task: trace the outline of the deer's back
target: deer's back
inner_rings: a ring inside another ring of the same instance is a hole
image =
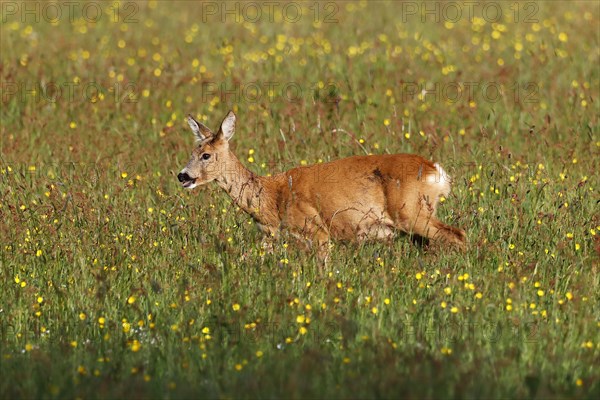
[[[446,191],[443,181],[435,164],[419,156],[410,154],[387,155],[356,156],[310,166],[295,168],[278,176],[280,211],[295,220],[301,220],[303,216],[311,217],[317,213],[332,231],[338,237],[353,236],[356,230],[356,226],[365,223],[394,223],[404,214],[403,210],[409,212],[418,205],[421,196],[437,197]]]

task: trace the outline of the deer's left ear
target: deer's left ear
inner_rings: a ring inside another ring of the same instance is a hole
[[[191,114],[188,117],[187,121],[195,136],[197,142],[202,142],[213,137],[213,132],[207,127],[193,118]]]
[[[229,111],[229,112],[222,122],[219,133],[222,134],[224,139],[228,141],[229,141],[234,134],[235,132],[235,127],[236,117],[233,111]]]

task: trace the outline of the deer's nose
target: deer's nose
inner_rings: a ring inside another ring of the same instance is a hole
[[[192,180],[188,174],[186,173],[179,173],[177,176],[179,182],[183,182]]]

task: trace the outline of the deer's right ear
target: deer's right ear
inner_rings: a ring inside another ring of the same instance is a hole
[[[187,121],[195,136],[198,142],[202,142],[214,136],[212,131],[207,127],[193,118],[192,115],[189,115]]]
[[[233,111],[229,111],[229,112],[222,122],[218,135],[222,135],[225,140],[228,141],[231,139],[235,132],[236,117]]]

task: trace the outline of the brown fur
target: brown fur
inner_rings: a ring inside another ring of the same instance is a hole
[[[179,176],[180,181],[189,187],[189,181],[181,177],[194,179],[191,187],[215,181],[229,194],[238,206],[254,218],[265,233],[275,235],[283,228],[318,248],[321,255],[327,254],[328,242],[331,238],[343,240],[392,240],[397,230],[444,242],[464,248],[466,242],[465,231],[445,224],[434,217],[440,196],[448,196],[450,189],[450,180],[441,167],[417,155],[407,154],[356,156],[316,165],[295,168],[271,177],[257,176],[243,166],[237,158],[229,149],[228,141],[234,133],[235,115],[230,111],[216,135],[190,117],[189,124],[197,134],[200,144],[193,152],[192,158]],[[210,160],[201,160],[204,153],[211,154]]]

